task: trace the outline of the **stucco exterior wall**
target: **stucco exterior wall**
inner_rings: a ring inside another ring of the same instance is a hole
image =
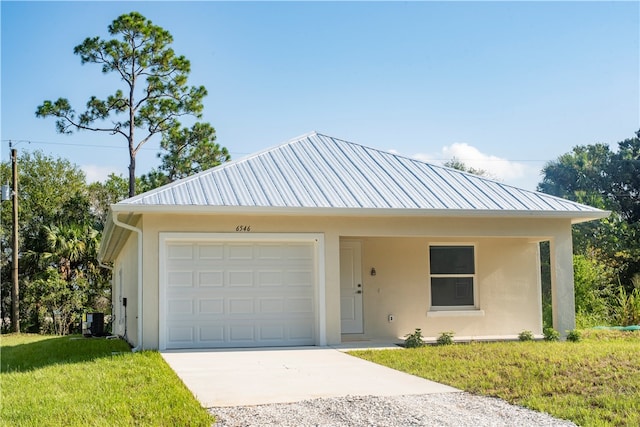
[[[460,218],[303,216],[195,215],[145,213],[139,226],[143,226],[143,278],[144,348],[157,348],[159,344],[158,332],[159,312],[159,232],[235,233],[239,225],[249,226],[254,233],[320,233],[324,234],[325,276],[326,336],[328,345],[340,343],[340,279],[339,251],[340,239],[358,237],[363,243],[363,262],[365,335],[373,337],[397,337],[413,331],[414,327],[422,327],[427,335],[452,330],[458,335],[473,335],[516,334],[525,328],[539,334],[541,328],[537,258],[537,241],[547,240],[563,242],[562,252],[566,258],[566,246],[571,247],[569,219],[503,218]],[[427,258],[428,242],[454,241],[478,243],[478,284],[480,309],[485,311],[483,316],[428,317],[429,297]],[[132,266],[137,262],[135,244],[129,242],[119,255],[117,264]],[[555,277],[573,283],[572,265],[556,265]],[[367,271],[373,266],[380,270],[373,280]],[[388,314],[395,314],[397,320],[390,325],[386,319]],[[133,295],[127,312],[132,314],[135,306]],[[135,277],[127,274],[127,282],[135,283]],[[129,328],[131,337],[135,326]]]
[[[364,336],[372,338],[400,338],[420,327],[425,337],[435,337],[446,331],[453,331],[457,337],[513,336],[526,329],[538,335],[542,332],[540,271],[537,242],[521,238],[476,238],[458,239],[421,237],[417,238],[362,238],[364,313]],[[428,257],[429,244],[475,244],[476,260],[476,274],[477,310],[452,312],[430,310],[430,287]],[[373,266],[376,270],[376,276],[371,276],[370,271]],[[394,319],[392,323],[387,320],[391,313]]]
[[[137,236],[132,233],[128,238],[114,264],[112,298],[115,318],[114,323],[114,332],[122,336],[126,335],[128,342],[134,346],[138,345],[137,319],[138,317],[138,251]],[[126,317],[126,326],[125,323],[125,308],[123,304],[123,298],[127,298]]]

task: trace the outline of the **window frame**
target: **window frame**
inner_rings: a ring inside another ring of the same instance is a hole
[[[428,287],[429,285],[429,312],[468,311],[475,311],[479,310],[478,291],[478,265],[477,260],[478,244],[474,242],[429,242],[427,250],[427,260],[429,276]],[[432,247],[448,247],[471,247],[473,250],[473,269],[474,273],[470,274],[466,273],[438,274],[432,274],[431,257],[431,251]],[[473,305],[433,306],[432,278],[472,278]]]

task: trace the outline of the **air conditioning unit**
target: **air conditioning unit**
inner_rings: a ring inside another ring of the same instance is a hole
[[[104,336],[104,313],[85,313],[83,316],[82,328],[82,332],[83,336],[88,337],[95,336],[97,337]]]

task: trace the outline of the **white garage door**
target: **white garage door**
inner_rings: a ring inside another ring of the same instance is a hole
[[[160,320],[161,348],[184,348],[243,347],[308,345],[315,344],[316,314],[315,294],[316,272],[315,245],[310,241],[249,241],[164,239],[163,277],[161,281]]]

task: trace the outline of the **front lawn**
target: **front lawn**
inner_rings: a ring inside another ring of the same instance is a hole
[[[211,426],[214,420],[198,402],[164,361],[159,353],[150,351],[131,353],[127,344],[123,340],[87,339],[77,336],[57,337],[19,334],[15,335],[1,335],[1,349],[0,378],[2,402],[0,413],[0,426],[124,426],[143,425],[166,426]]]
[[[605,425],[640,426],[640,332],[587,331],[581,342],[516,342],[460,344],[445,346],[430,346],[414,349],[352,351],[352,355],[477,394],[499,397],[511,403],[549,413],[558,418],[567,419],[584,426],[600,426]]]

